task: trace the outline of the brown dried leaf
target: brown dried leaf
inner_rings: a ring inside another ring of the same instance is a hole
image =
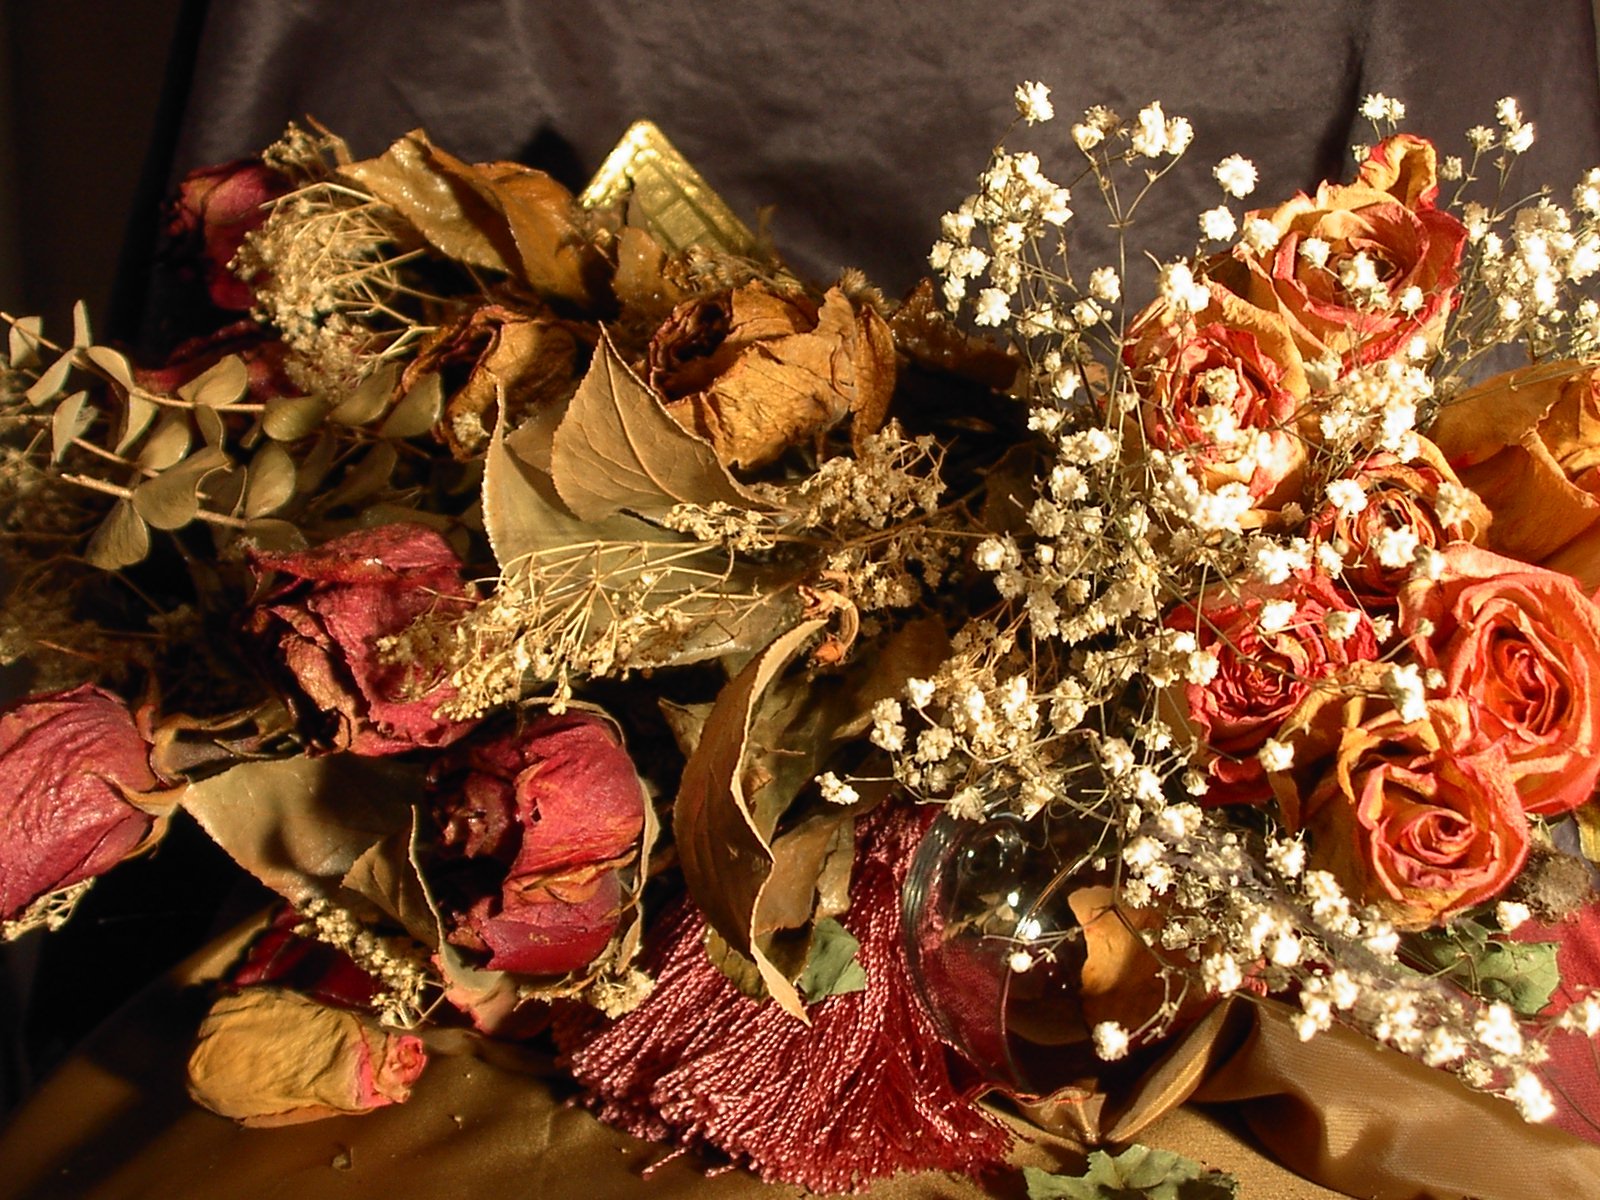
[[[79,390],[60,401],[52,416],[52,462],[60,462],[74,440],[80,437],[92,423],[96,415],[95,410],[87,406],[88,392]]]
[[[618,302],[642,323],[658,323],[688,297],[688,293],[664,272],[667,259],[665,249],[645,230],[631,225],[623,228],[618,237],[616,252],[617,263],[611,286]]]
[[[859,314],[837,287],[826,293],[813,329],[795,332],[792,306],[753,283],[733,292],[731,324],[723,346],[712,357],[713,364],[732,360],[704,389],[665,406],[677,421],[708,439],[722,462],[748,469],[769,464],[785,450],[832,427],[851,413],[861,414],[861,437],[881,426],[894,385],[896,363],[892,338],[882,320],[868,309]]]
[[[291,902],[301,903],[330,894],[372,845],[411,826],[411,801],[421,795],[421,772],[417,768],[384,760],[345,755],[245,762],[189,787],[179,803],[239,865]]]
[[[385,440],[373,444],[356,465],[349,470],[337,486],[320,498],[320,504],[326,508],[359,503],[388,485],[398,463],[398,452],[390,441]]]
[[[710,504],[723,501],[744,508],[759,507],[754,497],[733,480],[711,446],[673,421],[654,393],[632,373],[608,339],[605,335],[554,437],[550,473],[560,498],[580,519],[597,520],[626,510],[643,516],[660,515],[679,503]]]
[[[70,354],[64,354],[44,370],[24,394],[27,404],[36,407],[58,397],[64,389],[67,378],[74,365],[74,357]]]
[[[799,993],[756,943],[755,928],[762,892],[773,869],[771,829],[761,830],[745,786],[746,761],[758,704],[769,686],[827,624],[822,620],[804,621],[777,638],[722,690],[705,724],[699,744],[685,766],[674,812],[674,834],[689,891],[711,925],[733,948],[753,959],[771,995],[785,1010],[805,1021]]]
[[[440,929],[411,855],[412,832],[408,828],[375,843],[356,860],[341,881],[343,888],[360,896],[397,923],[414,939],[431,948],[436,947]]]
[[[30,369],[38,364],[42,340],[43,320],[37,316],[27,316],[12,320],[8,335],[8,360],[13,369],[21,370]]]
[[[923,278],[890,317],[888,325],[896,344],[912,361],[928,368],[968,379],[996,391],[1006,391],[1014,381],[1019,365],[1016,358],[993,341],[969,336],[947,316],[931,282]]]
[[[437,373],[422,377],[409,387],[379,428],[380,434],[387,438],[402,439],[418,436],[432,429],[439,419],[443,403],[443,384]]]
[[[91,565],[104,570],[113,571],[142,562],[148,553],[150,544],[148,527],[127,499],[117,501],[91,538],[85,553],[86,561]]]
[[[400,370],[399,364],[391,363],[383,366],[365,377],[349,395],[338,403],[327,416],[330,421],[350,427],[362,426],[374,420],[384,412],[396,386]]]

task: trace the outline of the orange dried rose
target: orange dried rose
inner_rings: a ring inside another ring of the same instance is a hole
[[[1466,485],[1481,497],[1494,517],[1487,543],[1496,552],[1573,576],[1588,592],[1600,587],[1600,368],[1576,362],[1537,365],[1502,374],[1462,394],[1442,409],[1429,433]]]
[[[1284,806],[1291,830],[1309,830],[1312,865],[1332,873],[1350,897],[1378,908],[1399,928],[1420,929],[1501,893],[1522,867],[1529,845],[1529,829],[1504,753],[1497,745],[1475,751],[1462,749],[1462,730],[1472,722],[1467,701],[1456,698],[1430,702],[1425,719],[1407,723],[1391,709],[1361,724],[1347,724],[1340,732],[1331,767],[1297,806]]]
[[[1436,156],[1431,142],[1401,134],[1376,145],[1352,185],[1320,184],[1314,197],[1300,194],[1276,208],[1251,214],[1273,223],[1280,236],[1275,248],[1261,256],[1239,247],[1234,262],[1221,264],[1212,274],[1253,304],[1282,316],[1307,360],[1333,357],[1350,364],[1370,363],[1392,355],[1413,335],[1434,333],[1454,304],[1459,261],[1466,239],[1466,228],[1452,215],[1436,207]],[[1363,254],[1372,271],[1364,283],[1356,256]],[[1414,287],[1417,305],[1401,300]]]

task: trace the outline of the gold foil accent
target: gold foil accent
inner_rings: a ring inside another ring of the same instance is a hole
[[[680,252],[692,245],[708,246],[732,255],[748,256],[755,250],[755,237],[652,121],[642,120],[631,125],[578,198],[585,209],[627,203],[629,222],[647,230],[670,254]]]

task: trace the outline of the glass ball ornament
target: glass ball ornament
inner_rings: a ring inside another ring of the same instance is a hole
[[[1080,988],[1089,947],[1085,929],[1070,900],[1074,892],[1110,881],[1093,834],[1104,827],[1068,817],[994,815],[983,821],[960,820],[945,814],[933,821],[916,851],[903,888],[903,930],[910,972],[917,996],[946,1043],[966,1058],[988,1081],[1014,1094],[1041,1095],[1096,1074],[1103,1065],[1094,1051],[1092,1027],[1084,1012]]]

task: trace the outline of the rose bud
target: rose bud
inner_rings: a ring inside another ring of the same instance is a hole
[[[1487,545],[1495,552],[1571,575],[1590,593],[1600,587],[1600,371],[1591,364],[1569,362],[1531,366],[1503,374],[1467,391],[1443,406],[1430,432],[1447,459],[1493,514]]]
[[[1422,668],[1439,670],[1441,694],[1466,698],[1473,706],[1470,749],[1498,746],[1504,752],[1527,813],[1552,816],[1575,808],[1592,798],[1600,775],[1600,608],[1568,577],[1457,542],[1444,550],[1438,579],[1416,578],[1400,591],[1401,628],[1409,635]]]
[[[1416,136],[1398,135],[1376,145],[1351,185],[1320,184],[1315,196],[1299,195],[1275,208],[1251,214],[1274,225],[1279,236],[1274,249],[1258,254],[1242,246],[1212,274],[1249,302],[1283,317],[1307,362],[1332,357],[1351,365],[1372,363],[1394,355],[1413,335],[1435,336],[1455,302],[1459,263],[1468,232],[1456,217],[1436,207],[1436,156],[1432,144]]]
[[[624,901],[621,871],[635,860],[647,801],[635,768],[608,721],[584,712],[558,716],[544,716],[499,736],[468,738],[443,756],[430,772],[428,805],[439,833],[426,874],[444,915],[446,937],[453,943],[487,956],[487,968],[521,974],[550,975],[580,970],[604,951],[618,923]]]
[[[255,159],[243,159],[192,171],[179,183],[177,194],[168,211],[166,234],[174,258],[194,260],[199,265],[212,303],[223,310],[242,311],[250,309],[254,300],[250,285],[233,273],[229,266],[248,234],[263,224],[269,212],[265,206],[290,190],[287,179]]]
[[[251,563],[263,581],[271,571],[281,577],[245,621],[250,632],[275,642],[290,675],[310,702],[318,734],[333,748],[370,757],[450,744],[475,724],[439,715],[439,708],[457,694],[439,667],[415,661],[385,661],[378,648],[380,639],[405,632],[419,617],[466,610],[472,595],[461,579],[459,562],[439,533],[418,524],[393,524],[347,534],[306,552],[254,553]]]
[[[104,873],[139,848],[153,829],[153,818],[129,802],[130,795],[153,791],[162,785],[148,763],[149,746],[122,700],[87,683],[72,690],[24,699],[0,712],[0,829],[0,921],[15,921],[38,899]]]
[[[207,1109],[250,1126],[265,1127],[300,1123],[330,1116],[360,1114],[406,1100],[428,1059],[420,1038],[389,1030],[353,1012],[327,1006],[283,988],[258,985],[218,999],[202,1023],[188,1068],[190,1095]]]

